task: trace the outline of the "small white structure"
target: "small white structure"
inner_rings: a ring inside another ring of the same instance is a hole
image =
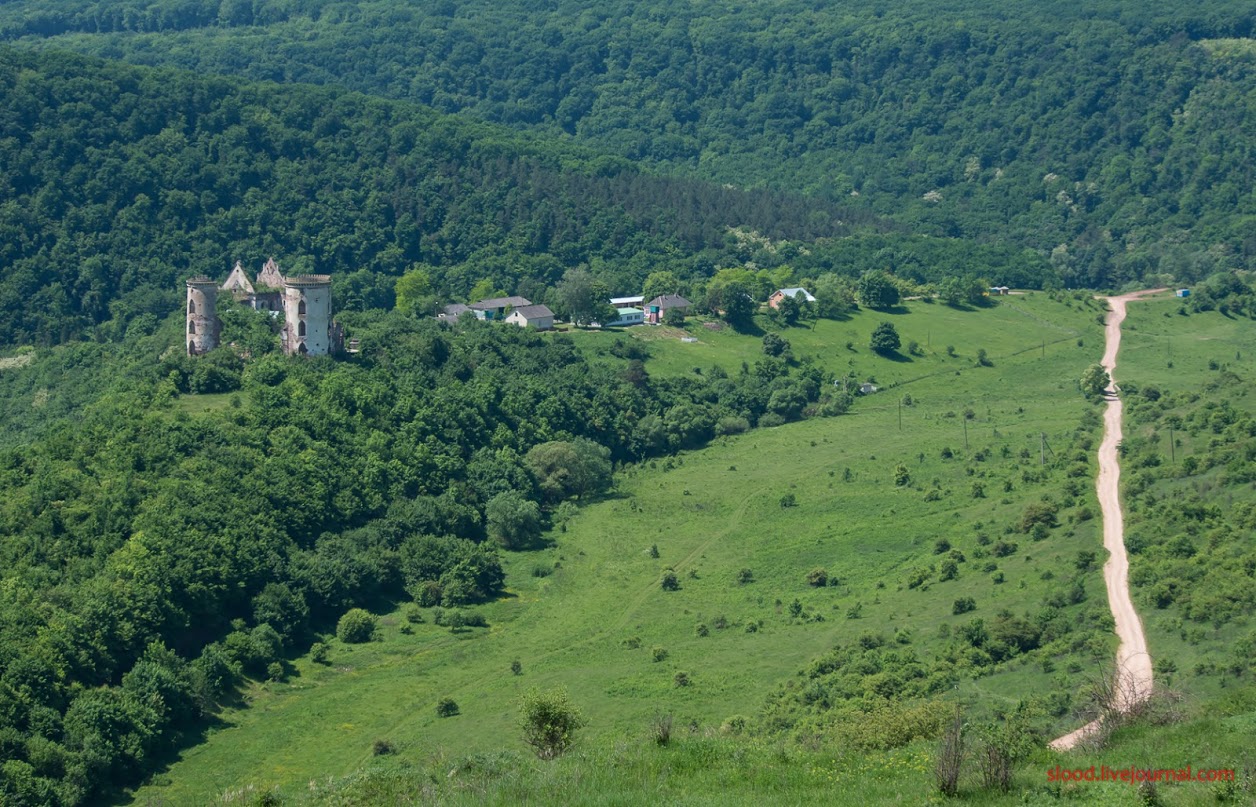
[[[859,393],[863,395],[869,395],[878,391],[878,388],[873,384],[869,382],[865,382],[859,386]]]
[[[617,315],[616,319],[606,323],[606,327],[625,327],[635,325],[643,324],[645,320],[645,314],[642,309],[633,307],[616,307]]]
[[[769,296],[768,303],[771,308],[776,309],[785,297],[789,297],[802,302],[812,303],[816,302],[816,298],[808,291],[805,288],[799,287],[779,289]]]
[[[644,295],[638,295],[636,296],[618,297],[610,298],[609,303],[617,308],[626,307],[638,307],[644,304]]]
[[[524,307],[532,305],[531,301],[521,296],[509,296],[507,297],[486,299],[470,304],[470,308],[478,319],[485,320],[498,320],[506,317],[506,309]]]
[[[548,307],[542,304],[520,306],[513,309],[510,314],[505,317],[505,322],[514,324],[523,327],[530,327],[540,330],[548,330],[553,328],[554,320],[554,314]]]

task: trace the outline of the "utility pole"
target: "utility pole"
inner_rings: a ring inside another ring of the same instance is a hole
[[[902,399],[901,396],[898,400],[898,428],[900,432],[902,429]]]
[[[1175,464],[1175,444],[1174,431],[1172,426],[1169,427],[1170,433],[1171,464]]]
[[[967,432],[967,418],[965,417],[963,421],[964,433],[964,442],[965,450],[967,451],[969,447],[968,437]]]
[[[1040,466],[1045,466],[1045,433],[1040,432]]]
[[[1044,359],[1045,357],[1045,337],[1042,341],[1042,352],[1041,354]]]

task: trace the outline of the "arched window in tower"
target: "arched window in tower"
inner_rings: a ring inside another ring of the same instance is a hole
[[[194,321],[190,321],[188,324],[188,334],[196,334],[196,326]]]
[[[299,301],[297,311],[300,316],[306,314],[306,304],[304,299]]]
[[[195,301],[189,299],[188,306],[188,315],[195,315],[196,311]]]
[[[306,325],[305,321],[300,321],[298,324],[298,336],[303,338],[306,334]]]

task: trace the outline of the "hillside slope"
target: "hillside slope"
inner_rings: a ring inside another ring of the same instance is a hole
[[[1069,286],[1118,286],[1135,277],[1164,273],[1194,280],[1220,268],[1252,267],[1256,247],[1250,236],[1253,214],[1254,22],[1250,4],[1229,0],[1187,4],[1105,1],[1086,4],[901,0],[873,5],[788,2],[761,4],[592,3],[582,0],[406,4],[385,0],[348,5],[321,0],[246,3],[62,0],[5,4],[0,20],[3,36],[39,47],[73,48],[108,57],[265,79],[336,84],[583,142],[632,160],[735,185],[801,189],[818,198],[852,201],[931,234],[1031,246],[1051,256]]]

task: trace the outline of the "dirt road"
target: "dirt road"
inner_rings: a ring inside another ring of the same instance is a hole
[[[1117,393],[1114,371],[1121,338],[1120,326],[1126,315],[1126,302],[1164,290],[1156,289],[1107,298],[1111,308],[1106,324],[1106,348],[1101,362],[1113,380],[1107,392],[1104,436],[1098,451],[1099,472],[1096,487],[1102,513],[1104,544],[1110,556],[1103,569],[1110,608],[1119,642],[1116,658],[1115,707],[1120,711],[1126,711],[1150,697],[1153,686],[1153,669],[1141,622],[1130,597],[1128,579],[1129,564],[1123,538],[1123,519],[1119,491],[1120,472],[1117,448],[1123,438],[1122,429],[1123,404]],[[1052,742],[1050,748],[1065,751],[1100,729],[1100,721],[1096,720]]]

